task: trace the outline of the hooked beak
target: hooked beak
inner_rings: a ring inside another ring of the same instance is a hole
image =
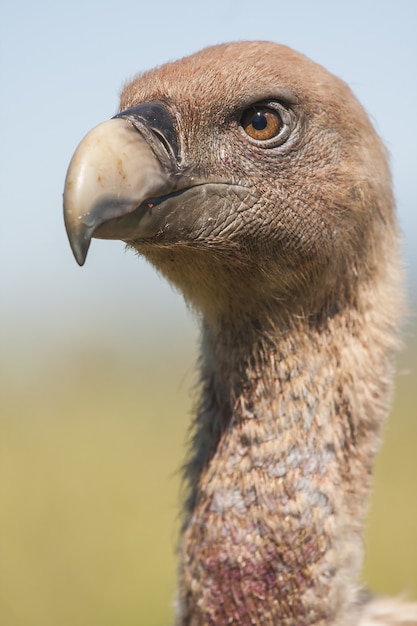
[[[64,191],[64,221],[72,250],[79,265],[84,264],[92,237],[108,239],[132,239],[132,233],[136,237],[147,236],[150,227],[145,217],[153,203],[145,201],[172,193],[176,188],[174,183],[176,147],[174,122],[164,106],[157,102],[136,107],[98,125],[86,135],[77,148],[68,169]]]

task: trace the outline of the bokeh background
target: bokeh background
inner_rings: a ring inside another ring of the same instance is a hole
[[[399,360],[396,398],[382,451],[377,462],[374,496],[368,524],[364,578],[377,593],[417,595],[417,424],[416,343],[417,223],[416,200],[417,3],[412,0],[328,0],[198,1],[84,0],[60,1],[3,0],[0,12],[1,89],[0,94],[0,313],[0,625],[5,626],[161,626],[171,622],[175,580],[175,558],[181,497],[180,473],[192,403],[196,352],[196,325],[179,297],[146,264],[116,242],[93,242],[86,266],[81,270],[72,258],[63,228],[61,200],[65,171],[76,144],[92,126],[116,113],[118,93],[124,81],[138,72],[218,42],[243,39],[269,39],[295,47],[346,80],[369,111],[390,152],[408,272],[410,315],[404,330],[405,348]]]

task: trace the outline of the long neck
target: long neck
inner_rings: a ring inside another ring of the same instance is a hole
[[[362,530],[370,484],[373,457],[378,446],[378,434],[388,403],[391,374],[390,358],[392,335],[367,316],[348,311],[329,320],[323,325],[300,321],[297,327],[281,329],[277,327],[241,332],[231,325],[203,328],[202,397],[196,421],[192,455],[187,470],[190,492],[187,515],[182,537],[178,624],[192,626],[237,624],[288,625],[334,624],[348,626],[354,618],[358,573],[362,560]]]

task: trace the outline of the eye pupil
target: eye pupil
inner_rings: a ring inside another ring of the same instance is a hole
[[[252,119],[252,125],[255,130],[260,131],[264,130],[266,127],[268,123],[267,119],[265,115],[259,111],[254,114],[254,115]]]
[[[248,136],[256,141],[265,142],[279,136],[280,133],[283,128],[283,124],[282,119],[277,110],[271,107],[260,105],[258,106],[253,106],[245,110],[240,120],[241,125]]]

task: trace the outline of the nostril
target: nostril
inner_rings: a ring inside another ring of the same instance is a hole
[[[119,113],[114,117],[122,117],[127,119],[136,127],[138,131],[148,137],[151,134],[158,139],[158,143],[163,149],[168,156],[170,161],[177,163],[181,161],[178,137],[178,126],[177,119],[175,114],[166,103],[155,101],[142,103]]]
[[[154,128],[152,130],[164,148],[167,153],[168,157],[171,159],[178,160],[178,155],[175,154],[171,145],[164,135],[158,130]]]

